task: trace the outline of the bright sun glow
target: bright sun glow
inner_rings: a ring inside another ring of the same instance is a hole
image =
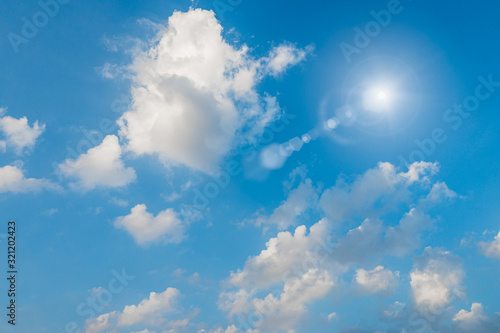
[[[392,104],[394,98],[393,93],[389,88],[385,86],[381,87],[377,86],[369,89],[364,93],[363,98],[363,104],[366,110],[377,112],[385,112],[389,111]]]

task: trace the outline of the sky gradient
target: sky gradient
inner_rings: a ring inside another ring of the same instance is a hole
[[[0,193],[2,269],[7,276],[7,221],[17,221],[17,322],[13,328],[2,311],[1,332],[159,333],[168,332],[226,333],[307,332],[500,332],[500,275],[499,176],[500,84],[498,5],[492,3],[400,1],[312,1],[301,3],[235,0],[197,1],[90,1],[45,0],[1,2],[0,77]],[[6,278],[0,283],[2,304],[8,304]]]

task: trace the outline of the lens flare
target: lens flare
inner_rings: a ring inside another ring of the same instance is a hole
[[[394,98],[394,94],[391,88],[387,86],[382,86],[376,85],[366,90],[363,96],[363,105],[365,109],[370,111],[377,112],[386,112],[390,111]]]

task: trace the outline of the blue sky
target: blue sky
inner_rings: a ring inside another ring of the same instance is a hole
[[[491,3],[398,1],[308,2],[300,5],[281,1],[44,1],[1,2],[0,78],[0,209],[3,222],[0,241],[6,249],[7,220],[17,220],[18,312],[15,328],[2,315],[1,332],[211,332],[496,332],[500,331],[499,277],[500,244],[499,209],[494,200],[500,195],[498,150],[500,86],[497,5]],[[3,305],[9,301],[2,291]]]

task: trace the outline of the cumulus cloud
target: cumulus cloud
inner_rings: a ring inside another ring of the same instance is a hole
[[[0,193],[4,193],[8,192],[17,193],[38,192],[42,190],[60,190],[60,186],[53,182],[49,180],[42,178],[43,179],[27,178],[25,177],[22,169],[21,169],[16,166],[6,165],[8,166],[0,167]]]
[[[383,256],[404,256],[412,253],[421,247],[424,233],[433,227],[436,219],[431,217],[429,209],[435,205],[458,196],[442,182],[432,183],[430,178],[436,174],[439,167],[434,163],[419,162],[410,165],[407,172],[398,172],[390,163],[380,163],[377,168],[369,170],[351,182],[342,179],[334,186],[325,190],[319,201],[314,198],[312,206],[319,205],[327,216],[309,228],[303,225],[296,227],[294,232],[282,231],[269,240],[259,255],[248,257],[242,269],[230,273],[219,296],[219,307],[233,318],[263,316],[258,328],[260,332],[277,332],[293,330],[299,319],[307,313],[307,305],[328,295],[342,276],[356,265],[364,263],[370,259],[378,260]],[[446,252],[439,256],[437,250],[428,249],[422,258],[417,259],[412,275],[413,306],[420,309],[442,307],[451,302],[451,296],[440,302],[436,295],[453,293],[457,295],[461,292],[462,271],[459,262],[455,268],[454,256]],[[399,272],[394,272],[377,265],[373,270],[357,269],[354,279],[355,285],[364,294],[389,293],[398,285]],[[285,288],[302,283],[313,277],[318,287],[317,293],[311,291],[312,298],[299,300],[296,304],[285,296]],[[302,170],[294,170],[291,180],[284,183],[288,195],[280,207],[284,207],[295,192],[302,186],[312,186]],[[361,224],[342,235],[337,234],[341,222],[358,217],[365,217]],[[390,320],[400,320],[404,315],[407,325],[410,309],[396,309],[397,317]],[[294,221],[297,215],[293,212],[286,216],[284,221]],[[285,299],[297,312],[292,311],[280,301]],[[295,189],[292,185],[300,175],[301,180]],[[389,224],[383,221],[389,214],[390,220]],[[304,201],[298,200],[300,208]],[[293,210],[292,204],[287,210]]]
[[[40,124],[36,120],[31,127],[26,116],[18,119],[8,116],[0,117],[0,130],[6,139],[0,141],[0,150],[5,151],[8,147],[12,147],[17,154],[21,154],[25,149],[31,149],[35,146],[36,141],[45,129],[45,124]],[[1,116],[5,109],[0,109],[0,114]]]
[[[266,62],[266,69],[271,75],[276,76],[283,72],[290,67],[295,65],[304,60],[308,53],[312,52],[312,46],[308,46],[305,50],[298,49],[298,48],[291,44],[284,44],[278,46],[271,49],[270,54]]]
[[[368,271],[364,269],[358,269],[356,272],[355,280],[358,285],[361,292],[367,294],[384,293],[388,292],[393,291],[397,285],[397,277],[399,276],[399,272],[394,273],[386,268],[385,270],[383,266],[377,266],[372,270]]]
[[[244,269],[236,272],[232,272],[228,280],[231,285],[248,289],[268,287],[282,281],[297,263],[307,262],[312,258],[318,255],[319,252],[331,251],[325,237],[328,233],[327,220],[321,220],[311,227],[307,235],[307,228],[303,225],[296,228],[294,234],[287,231],[278,233],[276,237],[269,240],[266,244],[266,249],[261,252],[258,256],[251,257],[246,261]]]
[[[249,292],[242,289],[235,291],[226,292],[222,293],[219,302],[219,307],[233,315],[251,318],[261,318],[258,322],[254,323],[259,332],[273,332],[290,331],[302,318],[307,312],[306,306],[315,300],[324,298],[331,290],[335,284],[333,279],[328,271],[317,268],[312,268],[307,270],[299,276],[286,280],[282,290],[278,288],[263,298],[257,297],[255,295],[256,290]]]
[[[167,27],[160,31],[151,48],[137,55],[131,67],[134,83],[131,89],[132,97],[131,109],[119,119],[120,135],[127,139],[129,149],[138,155],[155,154],[168,165],[183,165],[206,172],[215,172],[221,159],[240,141],[258,134],[271,122],[281,116],[275,97],[257,94],[256,85],[271,69],[273,74],[281,72],[304,58],[304,52],[289,44],[273,49],[269,58],[255,59],[249,55],[249,48],[245,45],[238,47],[228,44],[222,36],[222,27],[215,17],[213,12],[199,9],[191,9],[187,12],[176,12],[169,18]]]
[[[254,298],[252,301],[253,310],[263,314],[264,318],[259,326],[260,330],[273,332],[282,331],[290,331],[300,321],[306,312],[306,306],[315,300],[324,298],[331,290],[335,283],[327,271],[315,268],[308,271],[300,277],[285,282],[282,293],[277,298],[271,293],[262,299]]]
[[[465,295],[463,285],[464,272],[460,260],[450,252],[437,248],[426,247],[422,256],[415,259],[413,271],[410,274],[412,295],[415,306],[418,311],[422,313],[437,315],[441,312],[443,308],[449,304],[458,297],[463,298]]]
[[[158,327],[163,325],[167,326],[176,322],[167,322],[166,315],[175,311],[180,292],[177,288],[168,288],[160,293],[151,292],[148,298],[144,299],[137,305],[128,305],[121,311],[115,311],[103,314],[96,318],[87,320],[85,330],[86,333],[96,333],[129,327],[140,324],[144,326],[154,327]]]
[[[479,303],[472,303],[470,311],[461,310],[453,317],[452,332],[462,333],[466,333],[472,332],[477,333],[481,333],[500,332],[500,313],[495,313],[493,317],[489,317],[484,310],[483,305]]]
[[[143,204],[139,204],[132,208],[129,215],[118,217],[115,221],[114,225],[118,228],[123,228],[129,232],[133,237],[137,244],[142,245],[146,245],[152,243],[180,243],[185,237],[185,230],[188,223],[181,218],[180,214],[170,207],[160,212],[155,216],[147,211],[147,206]]]
[[[270,216],[260,216],[253,222],[258,226],[264,225],[269,226],[274,225],[280,230],[286,229],[290,226],[296,225],[297,218],[306,212],[306,210],[314,206],[318,199],[317,189],[313,185],[311,179],[306,179],[288,193],[286,200],[282,201],[279,207],[276,208]]]
[[[136,178],[135,170],[129,167],[125,167],[121,158],[122,150],[117,137],[114,135],[107,135],[99,146],[89,149],[87,153],[79,156],[77,160],[71,159],[67,159],[58,166],[58,170],[64,177],[75,178],[76,182],[72,183],[71,187],[85,191],[91,190],[100,187],[121,187],[133,182]]]
[[[383,221],[379,219],[367,219],[359,226],[350,230],[347,234],[339,239],[333,255],[340,263],[355,263],[362,264],[370,258],[384,255],[403,256],[412,252],[421,246],[421,236],[424,231],[428,230],[433,226],[434,220],[419,207],[415,207],[403,215],[398,224],[394,226],[390,226],[384,225]]]
[[[293,234],[287,232],[280,232],[276,238],[271,238],[266,245],[266,249],[257,256],[248,258],[243,269],[232,273],[225,283],[227,288],[220,294],[219,307],[231,316],[263,316],[263,320],[259,325],[259,331],[272,332],[292,329],[301,317],[307,313],[306,306],[315,300],[323,298],[328,294],[335,284],[335,272],[338,268],[333,266],[323,269],[320,263],[327,258],[331,250],[325,237],[328,233],[326,221],[322,220],[311,227],[308,234],[305,226],[298,226]],[[275,287],[272,292],[268,291],[271,287]]]
[[[488,256],[486,257],[500,258],[500,231],[491,242],[480,242],[479,244],[481,247],[483,251],[484,255]]]
[[[379,216],[403,202],[409,202],[411,193],[409,187],[415,183],[429,182],[429,177],[438,172],[439,168],[438,163],[420,162],[416,162],[409,166],[408,171],[398,173],[395,167],[389,163],[379,163],[378,167],[367,171],[350,183],[343,178],[338,179],[336,185],[325,190],[320,199],[320,206],[327,215],[335,222],[343,222],[352,218],[367,217],[374,217]]]

